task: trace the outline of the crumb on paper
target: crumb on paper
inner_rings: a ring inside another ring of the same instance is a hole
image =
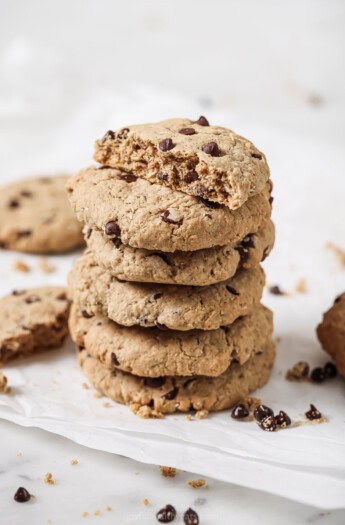
[[[84,518],[89,516],[89,513],[85,511],[82,513],[82,517],[84,517]]]
[[[188,480],[187,483],[190,486],[195,489],[198,489],[206,486],[206,482],[204,479],[200,478],[201,479],[193,480]]]
[[[41,257],[38,262],[38,266],[41,272],[49,274],[49,273],[53,273],[55,271],[55,267],[54,266],[50,264],[49,260],[45,257]]]
[[[101,515],[101,511],[98,509],[94,512],[94,516],[100,516]]]
[[[309,370],[310,368],[307,362],[301,361],[296,363],[295,363],[292,368],[288,369],[285,376],[286,380],[293,382],[297,382],[308,381],[309,377]]]
[[[103,396],[103,394],[101,392],[97,391],[95,392],[94,393],[94,397],[97,398],[102,398]]]
[[[82,382],[82,388],[85,389],[89,389],[89,385],[88,384],[84,382],[83,384]]]
[[[53,477],[52,473],[48,472],[47,472],[45,476],[44,481],[47,484],[53,485],[57,482],[53,479]]]
[[[106,511],[112,511],[112,507],[108,505],[107,507],[106,505]]]
[[[306,279],[302,278],[300,278],[296,283],[295,287],[295,291],[298,293],[306,293],[307,291]]]
[[[189,421],[193,420],[192,419],[192,418],[191,414],[187,414],[186,416],[186,420]]]
[[[6,393],[7,388],[8,390],[7,383],[8,381],[6,376],[0,371],[0,393]]]
[[[134,414],[143,419],[154,418],[161,419],[159,418],[164,418],[164,415],[160,412],[146,405],[143,406],[138,403],[134,403],[130,405],[130,409]]]
[[[143,500],[143,504],[146,506],[148,506],[150,503],[149,499],[145,498]]]
[[[113,405],[109,402],[104,402],[103,405],[103,407],[108,408],[112,408]]]
[[[332,242],[328,242],[326,245],[326,247],[335,253],[336,256],[340,265],[344,268],[345,268],[345,250],[344,250],[333,243]]]
[[[13,265],[13,269],[16,271],[22,272],[23,273],[27,273],[30,271],[30,267],[23,261],[19,260],[16,260]]]
[[[204,419],[208,417],[209,411],[206,409],[202,409],[200,410],[199,410],[195,413],[195,417],[199,420],[200,420]]]
[[[163,476],[166,477],[174,478],[176,476],[177,472],[176,468],[174,467],[163,466],[159,466],[160,471]]]
[[[74,458],[72,460],[71,458],[70,464],[73,465],[77,465],[78,464],[78,460]]]
[[[281,296],[285,296],[288,294],[280,288],[281,287],[277,285],[273,285],[268,287],[268,291],[273,295]]]
[[[318,107],[322,106],[324,104],[324,100],[322,96],[320,94],[313,92],[312,92],[308,94],[306,98],[307,101],[311,106]]]

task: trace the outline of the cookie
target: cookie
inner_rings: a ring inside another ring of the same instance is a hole
[[[196,330],[187,332],[181,332],[169,330],[165,331],[158,328],[126,327],[120,326],[103,316],[97,315],[89,317],[87,313],[78,309],[77,305],[73,304],[69,324],[72,338],[80,350],[86,349],[88,353],[108,367],[132,373],[136,375],[150,377],[157,377],[169,375],[186,376],[200,375],[217,376],[227,369],[231,361],[235,360],[243,364],[253,355],[261,351],[266,342],[271,338],[273,327],[272,312],[260,304],[250,315],[239,319],[231,325],[217,330],[207,331]]]
[[[51,177],[38,177],[13,183],[1,189],[0,196],[0,247],[25,252],[45,254],[62,253],[83,245],[83,240],[81,228],[74,214],[68,201],[65,185],[69,177],[63,175]]]
[[[223,127],[210,125],[203,116],[198,121],[176,118],[152,124],[135,125],[124,128],[117,132],[109,130],[101,139],[96,142],[94,159],[102,164],[123,170],[154,183],[158,183],[193,196],[201,197],[227,206],[231,209],[236,209],[242,206],[248,198],[263,191],[270,174],[265,156],[248,140]]]
[[[72,205],[79,221],[94,229],[103,232],[110,238],[118,239],[132,247],[173,252],[177,250],[190,251],[228,244],[236,244],[248,234],[257,232],[268,223],[271,212],[269,197],[270,185],[263,192],[249,199],[240,209],[233,211],[227,207],[184,194],[130,175],[111,168],[101,169],[92,167],[83,170],[69,180],[67,187]]]
[[[248,314],[257,306],[261,298],[265,281],[264,273],[260,266],[250,270],[240,270],[233,278],[213,285],[200,287],[128,282],[119,280],[97,265],[90,251],[86,251],[76,262],[69,276],[70,293],[79,310],[91,315],[100,314],[124,326],[139,325],[145,327],[157,326],[166,329],[186,331],[194,329],[211,330],[233,323],[237,318]]]
[[[244,240],[235,246],[228,245],[190,252],[184,252],[178,251],[170,253],[134,248],[124,244],[118,239],[110,239],[100,231],[85,228],[85,237],[87,245],[91,250],[98,265],[120,279],[129,281],[201,286],[208,285],[227,280],[233,276],[239,267],[250,269],[254,268],[268,256],[274,244],[275,236],[274,226],[271,222],[261,230],[255,234],[248,235]]]
[[[335,361],[339,373],[345,377],[345,292],[336,298],[332,307],[324,314],[322,322],[317,326],[317,335],[323,348]]]
[[[58,347],[62,344],[68,332],[68,318],[70,305],[65,288],[54,286],[46,286],[25,290],[15,290],[10,294],[0,299],[0,362],[5,362],[17,356],[26,356],[46,349]]]
[[[273,342],[267,342],[262,348],[262,352],[252,357],[243,365],[234,362],[218,377],[210,377],[202,376],[190,378],[176,377],[162,377],[155,379],[142,378],[116,369],[110,370],[98,360],[88,354],[87,350],[83,350],[78,353],[79,364],[89,380],[98,391],[117,402],[129,405],[133,411],[144,417],[157,416],[165,413],[184,412],[191,410],[200,410],[217,411],[229,408],[245,397],[251,392],[264,385],[268,380],[275,357],[275,348]]]

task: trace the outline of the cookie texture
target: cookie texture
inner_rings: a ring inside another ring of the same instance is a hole
[[[65,288],[54,286],[45,286],[26,290],[16,290],[0,299],[0,362],[5,362],[17,356],[26,356],[46,349],[58,347],[62,344],[68,332],[68,318],[70,305]]]
[[[88,354],[87,350],[83,350],[78,353],[78,358],[81,368],[95,388],[104,395],[118,402],[129,405],[133,411],[145,417],[157,417],[161,414],[205,409],[209,411],[217,411],[229,408],[253,391],[262,386],[268,381],[275,357],[275,348],[273,342],[268,342],[262,348],[262,352],[252,357],[243,365],[233,362],[222,375],[214,378],[202,376],[192,378],[174,377],[160,378],[154,381],[132,375],[119,370],[109,369],[98,360]]]
[[[0,192],[0,247],[25,252],[48,254],[65,252],[80,246],[84,243],[81,228],[69,204],[65,187],[68,176],[40,177],[19,181],[2,188]]]
[[[77,305],[73,304],[69,324],[72,338],[78,347],[100,361],[108,367],[119,369],[141,376],[150,377],[158,377],[168,375],[188,376],[199,375],[218,376],[227,369],[231,361],[235,360],[243,364],[253,355],[261,351],[263,347],[271,337],[273,329],[272,312],[262,305],[258,306],[251,314],[236,321],[231,325],[217,330],[207,331],[196,330],[187,332],[181,332],[169,330],[161,330],[157,328],[123,327],[100,315],[90,317],[78,309]]]
[[[176,118],[156,123],[128,126],[116,132],[109,130],[104,137],[96,142],[94,159],[102,164],[118,168],[155,183],[165,185],[175,190],[223,204],[232,209],[236,209],[243,205],[248,198],[263,191],[270,174],[265,156],[250,141],[223,127],[210,125],[205,118],[198,121]]]
[[[129,281],[201,286],[213,284],[231,278],[240,267],[248,269],[254,268],[268,256],[274,245],[275,235],[274,225],[271,221],[267,226],[255,234],[248,235],[244,240],[235,246],[228,245],[190,252],[184,252],[178,251],[171,253],[134,248],[124,244],[116,238],[115,243],[100,231],[84,228],[86,242],[99,266],[120,279]]]
[[[270,185],[266,186],[263,192],[247,200],[242,207],[234,211],[225,206],[206,201],[133,176],[115,169],[91,167],[83,170],[70,179],[67,186],[71,203],[79,221],[91,228],[100,231],[110,238],[117,239],[129,246],[169,252],[182,251],[192,251],[220,245],[235,244],[251,233],[255,233],[268,224],[271,212],[269,199]]]
[[[122,325],[127,326],[139,325],[145,327],[157,326],[163,328],[186,331],[194,329],[211,330],[233,323],[237,318],[248,314],[257,306],[261,298],[265,281],[264,273],[260,266],[252,270],[241,270],[232,278],[226,281],[209,286],[195,287],[121,281],[97,265],[90,251],[86,251],[76,262],[69,276],[69,285],[73,299],[81,310],[85,311],[89,315],[101,314]]]
[[[337,297],[332,307],[324,314],[322,322],[317,326],[317,334],[320,342],[323,348],[335,361],[339,373],[345,377],[345,293],[344,293]]]

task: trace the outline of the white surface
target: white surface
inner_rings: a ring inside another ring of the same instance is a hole
[[[266,263],[270,281],[291,290],[298,277],[307,277],[309,291],[307,295],[285,298],[269,298],[276,313],[277,333],[283,336],[279,351],[291,354],[291,362],[306,355],[314,364],[324,362],[313,332],[321,313],[344,286],[344,277],[332,255],[324,249],[324,242],[330,240],[344,246],[343,175],[344,157],[340,148],[344,137],[344,74],[341,65],[344,48],[344,5],[341,1],[319,2],[213,2],[178,2],[173,6],[164,2],[80,2],[66,3],[21,2],[5,0],[0,35],[0,150],[2,165],[1,182],[37,171],[76,168],[90,162],[93,140],[107,128],[130,122],[174,115],[193,115],[202,112],[215,121],[226,124],[253,139],[268,154],[275,183],[275,218],[278,229],[278,240],[275,253]],[[223,514],[216,523],[228,523],[227,513],[243,522],[256,523],[257,509],[267,524],[289,516],[294,523],[313,521],[344,523],[344,513],[322,516],[316,511],[263,494],[254,500],[252,491],[237,488],[235,494],[254,504],[252,509],[238,509],[224,490],[215,490],[211,501],[218,501]],[[299,403],[291,409],[293,417],[304,411],[304,402],[315,401],[330,417],[330,423],[301,431],[331,432],[344,424],[344,411],[336,416],[332,395],[343,396],[345,387],[338,381],[331,385],[317,387],[301,386]],[[12,273],[10,260],[18,257],[7,254],[0,262],[2,290],[31,284],[36,280],[54,282],[59,280],[59,274],[24,276]],[[93,466],[84,476],[104,480],[105,470],[98,453],[80,448]],[[155,84],[171,91],[178,89],[192,96],[196,102],[155,93],[151,88],[133,88],[139,82],[143,85]],[[53,522],[60,523],[67,519],[73,500],[67,490]],[[22,427],[16,437],[34,455],[36,434]],[[51,506],[52,498],[30,504],[30,511],[39,515]],[[128,473],[132,462],[112,456],[110,460]],[[146,487],[150,480],[147,467],[135,465],[142,472],[142,481],[135,487]],[[46,435],[46,442],[58,455],[61,439]],[[12,427],[4,423],[1,441],[11,442]],[[319,107],[308,102],[310,94],[321,95],[322,103]],[[5,464],[11,444],[0,450],[1,465]],[[275,435],[272,439],[287,439],[300,428]],[[18,522],[18,508],[12,504],[10,524]],[[98,482],[99,494],[106,494],[106,481]],[[130,483],[120,484],[130,499]],[[58,259],[57,266],[66,269],[68,262]],[[339,465],[343,469],[344,458],[333,456]],[[80,488],[75,490],[75,499],[84,497]],[[277,398],[264,399],[278,408]],[[285,370],[278,361],[276,374]],[[214,524],[213,515],[203,514]],[[263,434],[253,427],[260,440]],[[326,455],[315,459],[321,464]],[[125,516],[131,524],[130,510]],[[33,513],[30,523],[37,523]],[[315,447],[312,438],[308,447]]]

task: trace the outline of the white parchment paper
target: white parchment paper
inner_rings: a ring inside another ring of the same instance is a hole
[[[198,104],[145,88],[129,94],[91,93],[67,111],[56,114],[54,130],[48,130],[44,118],[39,122],[24,111],[14,111],[10,121],[0,126],[0,138],[5,160],[1,183],[36,172],[75,169],[91,162],[93,140],[106,130],[130,123],[179,115],[197,116],[206,112],[211,121],[222,123],[248,136],[267,153],[274,182],[274,219],[277,229],[276,249],[264,264],[269,284],[277,284],[289,294],[281,298],[265,293],[264,302],[275,311],[275,334],[279,337],[277,362],[270,383],[255,394],[276,411],[284,409],[294,421],[303,420],[310,403],[314,403],[327,418],[328,423],[304,425],[275,433],[264,433],[253,423],[242,423],[232,420],[228,411],[200,421],[187,421],[184,415],[167,417],[162,420],[140,420],[125,407],[111,402],[109,407],[104,406],[105,398],[96,399],[92,389],[82,389],[84,377],[77,366],[72,345],[69,341],[63,350],[58,350],[7,366],[5,372],[13,389],[12,396],[0,395],[0,417],[25,426],[36,426],[65,436],[86,446],[128,456],[144,462],[171,465],[207,476],[266,491],[324,508],[340,508],[345,506],[345,438],[344,381],[339,378],[320,385],[288,383],[284,378],[287,368],[299,360],[307,360],[313,367],[328,361],[316,340],[315,328],[323,312],[345,287],[345,274],[332,251],[324,246],[330,241],[345,248],[344,166],[345,154],[331,145],[311,143],[306,137],[291,137],[278,130],[268,130],[242,121],[222,108],[202,108]],[[16,288],[45,284],[63,284],[77,254],[49,258],[57,270],[51,274],[42,274],[37,267],[38,257],[6,252],[0,252],[0,290],[2,294]],[[23,275],[12,270],[13,261],[19,258],[28,262],[31,272]],[[307,292],[303,294],[295,292],[296,281],[306,279]],[[18,142],[22,150],[18,156]]]

